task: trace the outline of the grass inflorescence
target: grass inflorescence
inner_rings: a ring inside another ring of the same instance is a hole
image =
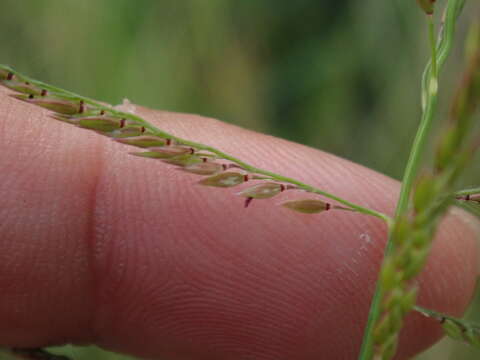
[[[252,200],[270,198],[286,190],[295,190],[319,195],[336,201],[341,205],[331,204],[323,200],[312,198],[300,200],[293,206],[287,203],[285,207],[302,212],[316,213],[332,209],[354,211],[378,217],[388,222],[390,217],[377,211],[360,206],[322,190],[294,179],[257,168],[217,149],[210,146],[179,138],[157,128],[135,114],[120,111],[114,108],[29,78],[6,66],[0,65],[1,84],[16,92],[10,96],[18,100],[50,110],[54,119],[96,132],[109,138],[118,143],[134,146],[141,149],[131,153],[132,155],[159,160],[165,163],[178,166],[181,170],[204,177],[198,182],[202,185],[216,187],[233,187],[250,181],[263,182],[243,191],[238,194],[247,198],[245,204],[250,204]],[[315,211],[305,211],[312,201],[322,203],[323,208],[317,207]]]
[[[431,168],[419,173],[420,159],[426,148],[427,137],[431,130],[438,99],[439,83],[439,73],[452,46],[456,21],[464,5],[464,0],[449,0],[447,5],[438,41],[434,37],[435,22],[432,16],[434,9],[434,2],[420,1],[421,8],[426,12],[432,52],[432,58],[424,73],[422,95],[423,114],[421,123],[415,139],[405,173],[395,219],[389,233],[389,238],[375,294],[373,299],[359,359],[389,360],[396,354],[399,334],[403,324],[404,317],[414,308],[418,287],[412,280],[421,272],[426,261],[439,221],[455,200],[454,185],[459,176],[472,159],[478,144],[470,140],[470,131],[473,127],[472,119],[480,93],[480,64],[478,60],[480,46],[471,57],[470,64],[453,105],[449,128],[441,136]]]
[[[131,155],[150,159],[198,176],[200,185],[216,188],[229,188],[247,184],[237,195],[243,199],[244,207],[249,207],[253,201],[273,198],[287,191],[300,192],[306,196],[280,204],[285,208],[305,214],[323,213],[330,210],[349,211],[370,215],[381,219],[388,225],[389,237],[359,356],[360,360],[389,360],[396,354],[399,333],[406,315],[413,309],[440,322],[448,335],[474,345],[480,345],[480,328],[461,320],[416,305],[418,288],[414,280],[424,267],[439,222],[450,206],[457,205],[466,208],[480,216],[480,187],[455,192],[455,182],[471,161],[480,141],[472,137],[473,117],[480,100],[480,32],[477,27],[477,42],[470,46],[469,65],[454,101],[448,126],[440,137],[433,161],[424,171],[420,172],[421,162],[432,127],[438,100],[439,76],[452,46],[456,22],[466,0],[448,0],[438,38],[435,37],[435,16],[437,4],[434,0],[416,0],[426,15],[432,56],[422,78],[422,101],[423,115],[405,172],[395,218],[352,202],[298,180],[255,167],[214,147],[177,137],[156,127],[139,116],[32,79],[15,71],[8,66],[0,65],[0,84],[10,89],[12,97],[20,101],[49,110],[52,118],[105,136],[117,143],[138,148]],[[28,356],[32,359],[57,359],[37,348],[31,351],[14,349],[11,354]]]

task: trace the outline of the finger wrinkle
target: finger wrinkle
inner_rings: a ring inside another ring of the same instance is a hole
[[[90,299],[91,309],[89,314],[90,318],[88,322],[87,335],[88,340],[94,343],[100,339],[100,332],[97,331],[96,324],[100,290],[99,285],[99,276],[97,262],[98,253],[102,251],[100,241],[101,235],[104,231],[104,224],[98,221],[99,210],[98,197],[99,187],[105,174],[104,170],[106,161],[105,154],[105,140],[99,139],[101,141],[96,141],[90,149],[95,155],[94,157],[95,161],[91,162],[89,172],[91,175],[90,188],[88,194],[86,227],[85,240],[87,247],[87,263],[90,279]]]

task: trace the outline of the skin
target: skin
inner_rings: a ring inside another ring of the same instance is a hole
[[[159,161],[128,156],[130,147],[113,143],[103,136],[49,119],[49,112],[9,98],[4,88],[0,90],[0,290],[0,341],[4,346],[35,347],[68,342],[96,344],[108,349],[154,359],[267,360],[353,359],[357,356],[386,237],[386,227],[380,220],[368,216],[335,210],[316,215],[295,213],[278,205],[283,200],[306,196],[290,190],[270,200],[254,200],[248,209],[243,208],[243,200],[235,195],[242,187],[231,190],[205,187],[195,184],[201,177],[184,173]],[[137,112],[161,128],[187,138],[216,146],[258,166],[298,178],[357,203],[392,214],[399,191],[399,183],[383,175],[324,152],[198,116],[155,111],[137,107]],[[419,279],[421,305],[455,315],[461,315],[471,299],[478,267],[475,224],[466,214],[450,215],[443,223],[435,240],[427,266]],[[404,359],[426,348],[439,338],[440,328],[435,321],[412,314],[402,332],[399,357]]]

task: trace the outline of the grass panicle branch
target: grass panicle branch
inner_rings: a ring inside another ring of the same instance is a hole
[[[457,199],[468,200],[472,200],[474,196],[476,196],[480,195],[480,187],[475,188],[467,189],[466,189],[455,192]]]
[[[389,223],[391,219],[386,215],[377,211],[359,205],[297,180],[255,167],[240,160],[213,147],[183,139],[161,130],[134,114],[123,112],[95,101],[29,78],[4,65],[0,65],[0,80],[1,84],[16,92],[12,97],[25,102],[45,108],[54,112],[53,118],[83,128],[91,130],[106,136],[119,143],[140,147],[142,151],[131,153],[137,156],[162,160],[169,164],[178,166],[184,171],[202,176],[210,176],[198,182],[205,186],[228,187],[236,186],[251,180],[262,181],[274,181],[275,186],[288,188],[319,195],[337,202],[343,206],[330,206],[331,209],[345,209],[377,217]],[[263,199],[274,196],[281,192],[270,191],[269,196],[265,196],[267,188],[262,188],[264,196],[257,195],[248,197],[249,203],[254,199]],[[233,168],[238,170],[235,172],[224,172]],[[251,191],[259,190],[256,184]]]
[[[381,282],[382,300],[380,306],[380,315],[375,326],[374,339],[374,353],[380,359],[390,359],[395,352],[394,345],[397,341],[398,334],[402,326],[402,319],[413,307],[418,287],[410,281],[420,273],[425,263],[438,223],[455,198],[454,189],[455,182],[461,173],[471,161],[476,147],[470,140],[469,134],[473,127],[473,115],[477,107],[480,93],[480,43],[473,55],[452,107],[449,129],[441,135],[431,170],[417,177],[414,188],[411,208],[397,217],[391,234],[393,249],[385,258],[380,274]]]
[[[414,306],[414,310],[427,317],[438,321],[441,325],[446,335],[455,340],[459,340],[476,347],[480,349],[480,325],[472,323],[467,321],[418,306]]]
[[[462,147],[465,139],[462,122],[457,118],[453,131],[458,141],[447,152],[453,162],[448,164],[443,162],[437,152],[436,162],[437,172],[418,175],[420,164],[432,126],[438,98],[439,75],[452,46],[456,21],[464,4],[464,0],[449,0],[446,5],[444,19],[437,42],[433,36],[434,24],[431,14],[434,11],[427,11],[427,20],[432,52],[432,58],[426,68],[422,81],[422,101],[423,115],[412,148],[403,179],[394,222],[389,231],[389,236],[375,292],[372,301],[359,357],[360,360],[389,360],[395,355],[398,342],[398,336],[403,324],[404,317],[414,306],[418,289],[411,281],[423,268],[438,221],[442,215],[453,202],[452,187],[454,181],[465,165],[466,159],[471,152]]]

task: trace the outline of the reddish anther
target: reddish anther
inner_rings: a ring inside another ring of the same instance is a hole
[[[325,211],[327,211],[331,209],[331,204],[329,203],[325,203]]]
[[[146,131],[145,127],[142,126],[141,129],[141,133],[144,133]]]
[[[79,114],[81,114],[85,112],[85,107],[84,102],[85,101],[81,100],[79,106]]]
[[[166,145],[169,146],[172,144],[172,140],[170,139],[166,139]]]
[[[120,122],[120,128],[124,128],[126,120],[127,119],[121,119]]]
[[[7,76],[7,80],[12,80],[14,76],[15,75],[11,72],[9,72]]]
[[[43,97],[47,95],[48,93],[49,92],[45,89],[42,89],[41,92],[41,96]]]
[[[245,176],[244,174],[244,180],[246,183],[249,179],[249,177],[247,173]]]
[[[247,197],[249,198],[246,198],[244,206],[246,208],[249,206],[253,199],[252,197]]]

